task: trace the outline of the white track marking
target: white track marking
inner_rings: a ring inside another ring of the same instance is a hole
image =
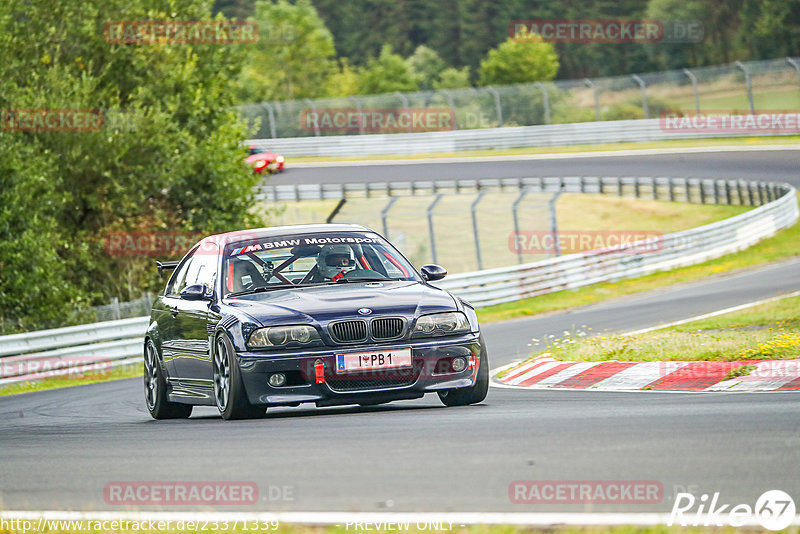
[[[620,334],[622,336],[629,336],[636,335],[692,322],[725,314],[749,308],[763,304],[796,296],[800,296],[800,290],[795,292],[759,300],[700,315],[676,321],[647,328]]]
[[[261,513],[247,512],[158,512],[134,511],[86,512],[60,511],[1,511],[0,516],[1,520],[54,521],[129,521],[214,522],[274,522],[313,525],[342,525],[357,523],[367,524],[386,523],[411,523],[414,528],[417,522],[424,526],[439,522],[454,526],[469,525],[520,525],[543,526],[578,525],[606,526],[615,525],[666,525],[670,519],[670,513],[552,513],[456,512],[436,513],[418,512],[414,513],[400,512],[268,512]],[[743,526],[759,526],[754,516],[746,520]],[[724,523],[729,523],[729,516],[720,513],[719,518]],[[795,526],[800,525],[800,514],[791,523]]]

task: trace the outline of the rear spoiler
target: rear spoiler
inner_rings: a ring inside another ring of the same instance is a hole
[[[179,265],[180,261],[156,261],[158,272],[161,277],[163,271],[168,270],[173,270]]]

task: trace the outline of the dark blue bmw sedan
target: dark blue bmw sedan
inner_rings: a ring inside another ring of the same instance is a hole
[[[429,283],[447,275],[442,266],[426,265],[418,272],[388,241],[367,227],[329,224],[264,228],[210,236],[195,245],[180,262],[158,262],[159,271],[173,270],[163,293],[155,301],[144,343],[144,384],[146,405],[155,419],[190,417],[193,405],[215,405],[225,420],[262,416],[269,406],[294,406],[309,402],[321,406],[348,404],[372,405],[436,393],[448,407],[482,402],[487,395],[489,366],[475,311],[467,302]]]

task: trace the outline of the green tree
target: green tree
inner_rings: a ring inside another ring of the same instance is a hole
[[[207,233],[241,228],[256,222],[250,214],[253,186],[257,179],[243,163],[246,128],[232,109],[233,80],[238,76],[243,56],[241,45],[115,44],[104,39],[104,23],[121,20],[211,20],[207,2],[200,0],[164,3],[160,0],[76,0],[54,3],[48,0],[13,1],[0,4],[0,109],[93,109],[102,111],[103,123],[84,131],[6,131],[1,134],[0,167],[3,171],[4,221],[30,220],[27,232],[20,222],[6,224],[3,236],[6,247],[1,256],[4,285],[16,289],[35,283],[8,250],[29,248],[31,236],[38,234],[44,242],[34,253],[46,267],[52,259],[45,247],[56,252],[61,268],[49,269],[57,279],[53,292],[41,287],[30,290],[43,292],[29,309],[12,310],[22,324],[43,316],[44,301],[64,315],[63,299],[78,303],[91,299],[101,304],[114,295],[124,301],[160,284],[152,267],[152,257],[109,255],[103,246],[112,232],[176,232]],[[20,148],[32,165],[23,164],[8,147]]]
[[[440,75],[447,67],[444,62],[434,50],[424,45],[420,45],[416,49],[413,54],[405,60],[412,74],[417,80],[419,87],[424,90],[431,89]]]
[[[470,87],[470,71],[469,67],[464,67],[461,69],[451,68],[453,67],[443,70],[438,79],[433,82],[433,88],[437,90],[444,89],[454,89]]]
[[[523,33],[516,38],[509,38],[496,49],[490,50],[486,58],[481,61],[480,72],[480,85],[502,85],[553,80],[558,70],[559,64],[558,59],[552,44],[543,42],[539,35]]]
[[[295,4],[285,0],[270,1],[260,0],[255,5],[255,18],[259,27],[259,41],[249,46],[246,62],[239,80],[240,88],[237,95],[240,102],[299,99],[325,96],[328,79],[337,71],[333,37],[309,0],[298,0]]]
[[[378,58],[370,60],[365,68],[359,73],[359,94],[375,94],[399,91],[417,91],[417,83],[407,64],[400,55],[393,53],[390,45],[384,45]]]

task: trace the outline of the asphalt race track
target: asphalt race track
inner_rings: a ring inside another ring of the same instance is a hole
[[[260,490],[260,505],[224,508],[241,511],[488,511],[529,512],[578,511],[669,512],[676,491],[720,492],[723,503],[753,503],[762,492],[776,488],[800,497],[800,396],[796,393],[691,393],[491,390],[482,405],[447,409],[434,397],[369,408],[292,408],[271,410],[265,419],[224,423],[212,408],[196,409],[190,421],[152,421],[144,408],[141,380],[129,380],[0,398],[0,509],[51,509],[120,510],[103,502],[105,484],[127,481],[235,481],[256,483]],[[484,326],[493,368],[529,355],[531,339],[585,325],[597,332],[634,330],[800,289],[800,259],[776,265],[633,296],[563,313]],[[653,480],[663,484],[663,501],[653,505],[517,505],[509,499],[509,485],[516,480]],[[798,182],[797,151],[699,156],[681,172],[693,176],[711,176],[715,165],[722,165],[719,176],[775,179]],[[655,171],[664,160],[627,159],[628,165],[615,171],[615,158],[597,158],[590,173],[574,169],[576,160],[562,161],[543,174],[682,175]],[[391,179],[390,167],[292,169],[279,178],[284,180],[312,172],[334,181],[371,169],[373,179]],[[450,163],[403,167],[406,177],[450,167]],[[512,175],[517,167],[494,164],[481,168]],[[536,176],[531,170],[542,161],[525,161],[532,169],[519,175]]]
[[[378,181],[393,181],[562,176],[649,176],[758,179],[790,183],[800,188],[800,145],[797,150],[748,150],[743,147],[733,151],[680,153],[640,155],[616,155],[612,152],[599,155],[578,156],[567,154],[551,159],[536,157],[531,159],[508,157],[498,161],[449,162],[445,159],[418,163],[393,163],[388,161],[373,165],[362,163],[355,165],[341,163],[336,166],[292,167],[290,160],[285,171],[271,178],[269,184],[352,183]]]

